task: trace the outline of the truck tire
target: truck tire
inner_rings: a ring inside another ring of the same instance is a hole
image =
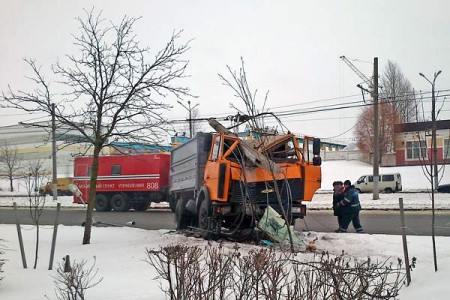
[[[149,208],[150,204],[150,202],[142,202],[134,205],[134,209],[137,211],[145,211]]]
[[[172,212],[175,213],[176,211],[176,207],[177,203],[175,195],[170,195],[168,200],[169,204],[169,206]]]
[[[109,200],[106,195],[102,194],[97,194],[95,200],[95,207],[96,211],[101,212],[111,211],[111,205]]]
[[[113,210],[117,212],[124,212],[129,210],[130,206],[128,200],[121,194],[116,194],[112,196],[111,201],[111,205]]]
[[[177,199],[176,204],[175,212],[176,230],[180,230],[187,229],[191,224],[191,218],[192,218],[188,211],[185,209],[187,201],[187,199],[184,199],[181,197]]]
[[[198,214],[198,226],[200,230],[200,235],[205,239],[209,239],[212,237],[210,225],[210,203],[209,199],[203,199],[200,204]]]

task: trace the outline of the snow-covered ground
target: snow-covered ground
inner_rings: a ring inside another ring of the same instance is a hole
[[[104,280],[97,286],[86,292],[87,299],[110,300],[166,299],[163,292],[159,290],[159,282],[154,280],[156,273],[146,261],[145,248],[158,248],[163,245],[184,243],[192,245],[205,245],[205,241],[164,231],[149,231],[131,228],[93,228],[91,245],[81,245],[83,227],[71,227],[59,226],[55,257],[55,268],[65,255],[70,255],[71,261],[84,259],[92,262],[95,257],[99,271],[98,276]],[[7,250],[3,257],[7,259],[4,269],[3,280],[0,284],[1,300],[32,299],[45,299],[45,295],[55,300],[54,288],[52,276],[56,272],[48,270],[52,230],[51,226],[44,226],[42,230],[39,260],[37,269],[32,269],[34,256],[33,252],[35,229],[31,226],[24,226],[23,234],[29,269],[23,269],[15,225],[0,225],[0,235]],[[438,272],[434,272],[431,241],[430,237],[409,236],[408,240],[409,254],[410,258],[417,257],[417,266],[412,273],[412,284],[408,287],[404,286],[401,291],[400,299],[447,299],[450,292],[448,281],[450,274],[450,237],[437,237]],[[319,251],[325,250],[337,255],[344,249],[349,255],[363,258],[370,257],[381,260],[403,256],[401,236],[322,233],[311,233],[308,239],[319,238],[316,242]],[[311,259],[312,253],[298,254],[299,261]],[[255,246],[242,245],[243,252]],[[234,244],[230,242],[225,242],[225,247],[232,248]]]
[[[145,248],[158,248],[164,245],[186,243],[192,245],[205,245],[205,241],[180,235],[166,231],[149,231],[132,228],[93,228],[91,245],[81,245],[84,227],[73,227],[59,226],[56,249],[55,264],[62,261],[62,257],[69,254],[72,260],[96,260],[102,282],[87,292],[87,299],[131,299],[166,299],[155,278],[156,274],[145,260]],[[7,260],[4,266],[3,280],[0,284],[0,296],[2,300],[23,299],[56,299],[52,276],[56,272],[48,270],[52,226],[42,226],[38,269],[23,269],[15,226],[0,224],[0,238],[6,250],[2,257]],[[412,273],[412,285],[402,289],[400,299],[448,299],[450,288],[447,282],[450,275],[450,237],[436,237],[439,272],[434,273],[431,238],[420,236],[408,236],[409,257],[417,257],[417,266]],[[401,236],[356,234],[312,233],[306,239],[318,238],[316,244],[319,251],[326,250],[334,254],[340,254],[343,249],[350,255],[362,258],[371,257],[382,260],[389,258],[403,257]],[[371,194],[361,194],[360,198],[364,209],[398,209],[398,198],[403,197],[407,209],[429,209],[432,205],[427,191],[429,184],[420,167],[381,168],[380,173],[402,173],[404,191],[421,190],[426,192],[418,193],[380,194],[380,200],[371,200]],[[364,163],[335,161],[323,163],[322,189],[308,205],[309,209],[330,209],[331,196],[330,192],[332,181],[349,179],[353,182],[361,175],[371,173],[372,167]],[[35,229],[31,226],[22,226],[28,265],[32,266]],[[20,206],[27,206],[27,199],[2,191],[9,196],[0,198],[0,206],[11,206],[14,201]],[[450,209],[450,194],[436,194],[436,209]],[[82,210],[82,206],[73,204],[72,197],[58,197],[63,207],[76,207]],[[312,257],[311,253],[299,254],[299,259],[306,260]],[[445,173],[442,183],[450,183],[449,171]],[[55,202],[48,196],[46,206],[56,206]],[[246,251],[253,246],[243,244],[242,249]],[[159,204],[154,207],[167,207],[167,204]],[[225,247],[232,247],[233,243],[225,243]],[[7,188],[3,182],[3,191]],[[24,193],[19,190],[18,194]]]

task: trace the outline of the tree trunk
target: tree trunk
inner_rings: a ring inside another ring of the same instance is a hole
[[[90,186],[86,216],[85,228],[84,233],[83,240],[83,244],[90,244],[91,232],[93,222],[93,218],[95,203],[96,190],[96,186],[98,171],[98,167],[99,155],[101,148],[100,144],[96,144],[94,148],[94,153],[92,165],[92,172],[90,182]]]
[[[9,178],[10,184],[10,191],[13,192],[14,191],[13,184],[13,178],[11,177]]]
[[[40,229],[39,225],[39,221],[37,221],[36,224],[36,241],[35,250],[35,254],[34,269],[36,269],[37,265],[38,258],[39,244],[39,229]]]

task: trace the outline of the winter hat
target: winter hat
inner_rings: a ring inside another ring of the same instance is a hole
[[[351,186],[351,181],[349,180],[345,180],[344,185],[344,186],[348,186],[346,185]]]

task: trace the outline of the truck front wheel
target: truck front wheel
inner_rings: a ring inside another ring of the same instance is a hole
[[[130,206],[128,200],[121,194],[115,194],[111,199],[111,205],[114,211],[121,212],[123,212],[128,211]]]
[[[111,209],[111,205],[108,198],[107,199],[106,195],[101,194],[97,194],[95,198],[95,207],[96,211],[103,212],[112,210]]]
[[[200,230],[200,235],[205,239],[209,239],[210,237],[209,215],[209,204],[207,200],[208,199],[203,199],[200,205],[198,215],[198,226]]]

